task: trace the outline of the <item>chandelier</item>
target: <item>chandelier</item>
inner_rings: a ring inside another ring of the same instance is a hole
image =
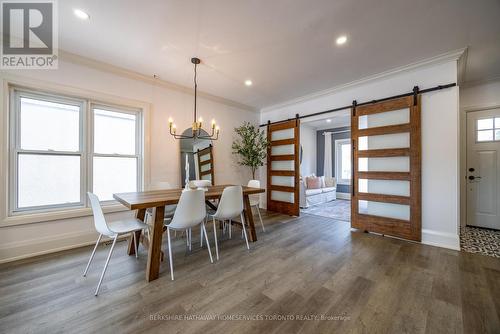
[[[200,58],[191,58],[191,61],[194,65],[194,117],[192,125],[192,131],[191,135],[181,134],[176,134],[176,126],[173,122],[173,120],[170,116],[169,120],[169,130],[171,135],[176,139],[202,139],[217,140],[218,138],[220,129],[216,124],[215,120],[211,120],[211,132],[206,131],[202,128],[202,124],[203,120],[201,117],[197,119],[197,65],[201,63]],[[201,132],[208,133],[205,135]]]

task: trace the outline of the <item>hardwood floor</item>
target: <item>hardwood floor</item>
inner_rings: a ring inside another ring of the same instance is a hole
[[[474,254],[453,251],[350,230],[348,223],[310,215],[294,218],[273,214],[264,214],[266,234],[258,230],[259,240],[247,251],[237,232],[232,239],[221,243],[219,263],[210,264],[206,249],[199,249],[198,233],[193,232],[194,249],[191,254],[186,253],[185,240],[178,238],[173,245],[175,281],[170,280],[167,258],[161,265],[160,279],[149,283],[145,282],[146,250],[140,247],[138,260],[126,255],[126,242],[118,242],[98,297],[93,294],[110,245],[100,247],[87,277],[83,279],[82,274],[92,249],[88,247],[25,260],[0,266],[0,333],[87,333],[96,332],[133,333],[142,332],[185,333],[319,333],[342,332],[371,333],[500,333],[500,259]],[[233,316],[233,320],[205,320],[196,317],[217,317]],[[313,320],[322,315],[333,317],[328,320]],[[286,316],[295,320],[282,321]],[[244,315],[255,320],[244,320]]]

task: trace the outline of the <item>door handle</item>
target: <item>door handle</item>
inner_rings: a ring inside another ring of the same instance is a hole
[[[479,176],[475,176],[471,175],[467,178],[472,181],[473,180],[477,179],[481,179],[481,177]]]

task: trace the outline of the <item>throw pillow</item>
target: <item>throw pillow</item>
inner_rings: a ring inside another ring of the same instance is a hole
[[[336,182],[335,178],[331,177],[325,177],[325,187],[334,187],[336,186]]]
[[[321,179],[317,177],[308,177],[307,179],[306,177],[307,189],[320,189],[321,187]]]

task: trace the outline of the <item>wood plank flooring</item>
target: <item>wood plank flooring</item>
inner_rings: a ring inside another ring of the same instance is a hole
[[[138,260],[126,255],[126,242],[118,242],[98,297],[93,294],[110,245],[100,246],[87,278],[81,276],[92,249],[87,247],[6,264],[0,266],[0,333],[205,333],[494,333],[500,333],[500,259],[474,254],[453,251],[350,230],[348,223],[310,215],[295,218],[263,212],[267,233],[258,229],[259,239],[248,252],[235,226],[233,238],[220,243],[220,262],[210,265],[207,250],[199,248],[199,232],[193,232],[193,253],[186,252],[185,239],[179,238],[173,244],[175,281],[170,280],[167,258],[161,265],[160,279],[149,283],[145,282],[146,250],[140,247]],[[212,228],[209,224],[210,241]]]

